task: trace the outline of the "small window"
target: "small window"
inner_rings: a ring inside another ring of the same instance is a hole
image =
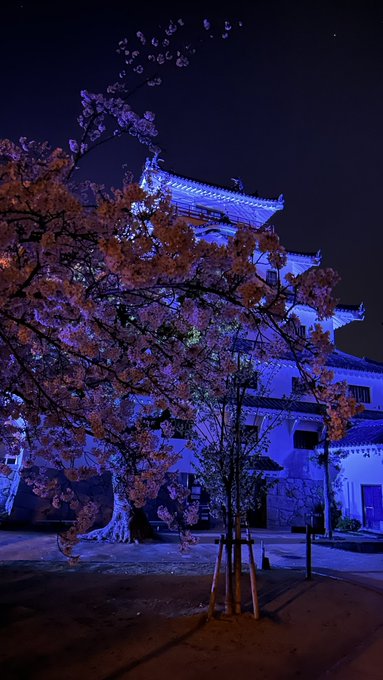
[[[366,386],[353,385],[349,385],[348,388],[349,395],[355,398],[357,402],[362,403],[370,403],[371,399],[370,388]]]
[[[302,396],[306,394],[307,394],[307,388],[302,378],[298,377],[293,377],[292,380],[292,391],[293,395],[298,396]]]
[[[289,333],[292,337],[297,336],[303,339],[307,337],[307,327],[303,324],[300,323],[299,319],[293,318],[294,319],[289,319],[287,326]]]
[[[254,371],[249,378],[247,382],[247,387],[250,389],[257,390],[258,388],[258,376],[257,372]]]
[[[195,500],[199,500],[201,496],[202,488],[200,485],[194,485],[191,487],[190,494],[190,500],[195,501]]]
[[[0,462],[1,462],[7,465],[16,465],[18,461],[18,456],[14,455],[6,454],[2,456],[0,456]]]
[[[216,209],[201,205],[196,205],[196,209],[201,213],[208,218],[214,219],[215,220],[219,220],[225,218],[226,216],[224,212]]]
[[[245,338],[236,338],[234,342],[233,343],[233,350],[240,353],[249,354],[253,352],[255,348],[255,341]]]
[[[239,383],[242,388],[256,390],[258,389],[258,374],[256,371],[252,371],[245,375],[240,375],[239,382]]]
[[[191,421],[176,418],[172,420],[172,424],[174,429],[174,432],[172,438],[177,439],[187,439],[191,436],[192,430],[192,425]]]
[[[296,430],[294,433],[294,439],[293,437],[294,444],[294,448],[299,449],[309,449],[311,450],[315,448],[319,442],[318,433],[314,431]]]
[[[257,425],[248,425],[244,424],[242,432],[243,432],[243,436],[247,439],[251,439],[253,442],[258,440],[258,431],[259,429]]]
[[[267,270],[266,273],[266,283],[270,286],[275,287],[273,286],[277,286],[278,280],[278,275],[276,271],[274,270]]]

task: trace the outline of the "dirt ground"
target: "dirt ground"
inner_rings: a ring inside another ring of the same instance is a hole
[[[222,615],[223,591],[218,594],[218,617],[206,624],[206,613],[212,577],[169,574],[136,576],[119,573],[100,573],[79,569],[62,569],[57,572],[44,570],[43,565],[14,565],[2,566],[1,577],[0,679],[5,680],[119,680],[126,678],[133,680],[202,680],[214,678],[231,680],[237,676],[264,680],[334,678],[345,680],[377,680],[382,678],[383,626],[383,595],[365,587],[336,580],[317,577],[305,582],[303,572],[292,570],[260,571],[258,580],[262,618],[258,622],[252,618],[248,576],[244,575],[243,590],[244,615],[229,619]]]

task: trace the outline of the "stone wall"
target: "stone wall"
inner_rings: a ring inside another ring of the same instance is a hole
[[[269,490],[267,497],[267,520],[268,528],[274,529],[281,528],[285,529],[294,526],[304,526],[306,523],[306,514],[313,512],[316,505],[323,503],[323,485],[322,481],[294,478],[289,477],[287,478],[281,478],[275,486]]]

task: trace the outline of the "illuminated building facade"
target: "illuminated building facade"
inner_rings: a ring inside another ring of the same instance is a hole
[[[298,370],[293,360],[279,358],[274,366],[267,396],[260,396],[257,389],[249,390],[246,399],[246,423],[261,430],[272,417],[280,418],[278,425],[270,431],[270,447],[264,465],[265,476],[277,477],[278,481],[268,492],[263,507],[254,519],[256,525],[271,528],[281,528],[304,525],[307,517],[323,500],[323,469],[315,462],[314,449],[320,445],[324,435],[321,409],[310,396],[299,391]],[[347,354],[335,348],[328,361],[336,381],[348,382],[350,392],[364,407],[364,412],[354,419],[353,426],[344,440],[333,445],[334,450],[341,451],[339,470],[332,469],[337,500],[345,517],[358,519],[365,528],[378,532],[383,530],[382,488],[383,480],[383,364]],[[161,187],[169,190],[177,212],[193,225],[198,237],[219,243],[234,233],[238,225],[245,224],[258,228],[270,220],[277,210],[284,209],[283,196],[275,200],[264,199],[244,193],[240,180],[234,180],[233,189],[214,186],[164,171],[156,161],[147,161],[141,181],[143,187],[148,189]],[[364,307],[339,306],[331,319],[321,322],[335,344],[335,330],[355,321],[363,321]],[[320,253],[288,252],[287,262],[280,274],[282,283],[287,273],[299,274],[320,264]],[[182,452],[182,461],[178,467],[186,481],[193,472],[193,455],[186,447],[182,432],[173,444]],[[309,334],[311,328],[318,320],[313,309],[301,305],[296,312],[300,318],[302,334]],[[277,274],[266,260],[259,262],[259,273],[272,285],[277,279]],[[246,342],[251,343],[251,335]]]

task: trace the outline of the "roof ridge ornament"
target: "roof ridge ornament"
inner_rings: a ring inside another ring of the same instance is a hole
[[[239,177],[232,177],[231,180],[233,183],[234,190],[243,193],[244,191],[244,185],[243,180]]]
[[[144,169],[147,171],[153,170],[151,171],[160,170],[161,170],[160,163],[164,163],[164,159],[160,158],[159,156],[161,152],[162,151],[158,149],[153,152],[153,157],[151,158],[147,157],[145,163]]]

